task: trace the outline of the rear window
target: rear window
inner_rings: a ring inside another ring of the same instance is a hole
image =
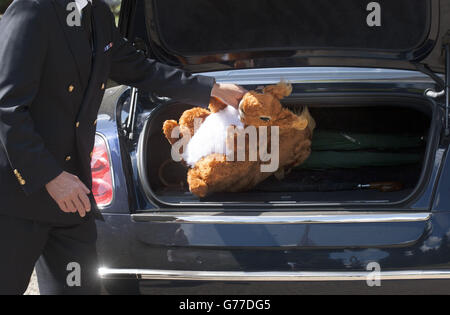
[[[344,49],[402,51],[409,51],[422,45],[429,32],[431,22],[431,1],[419,0],[381,0],[377,1],[359,0],[208,0],[154,0],[147,2],[147,10],[153,20],[151,24],[152,36],[157,36],[157,42],[169,51],[182,55],[200,55],[236,51],[281,50],[326,49]]]

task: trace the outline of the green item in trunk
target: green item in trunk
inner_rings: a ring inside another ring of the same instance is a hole
[[[423,135],[409,135],[373,134],[351,133],[343,131],[323,130],[317,130],[314,134],[312,141],[312,151],[340,151],[363,150],[369,149],[378,150],[395,150],[420,147],[424,145]]]
[[[368,166],[391,166],[411,164],[420,163],[422,155],[418,153],[399,153],[379,152],[357,151],[313,151],[308,159],[302,164],[295,168],[300,169],[324,169],[347,168],[356,168]]]

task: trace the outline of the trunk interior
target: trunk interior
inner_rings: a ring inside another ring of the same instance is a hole
[[[165,120],[179,118],[183,112],[192,106],[176,103],[168,104],[153,111],[144,129],[145,135],[141,137],[144,167],[141,176],[145,173],[147,185],[147,194],[161,202],[171,204],[203,204],[220,203],[234,205],[268,203],[276,204],[373,203],[389,203],[402,201],[409,197],[418,185],[423,173],[432,114],[432,106],[422,99],[397,96],[318,97],[298,98],[294,96],[283,101],[285,106],[294,109],[304,106],[308,107],[317,124],[313,139],[312,153],[309,159],[301,166],[292,170],[282,181],[272,176],[250,191],[237,193],[216,193],[200,199],[190,193],[186,182],[187,168],[171,159],[170,147],[161,130]],[[396,188],[383,190],[357,186],[388,181],[390,188],[395,181]]]

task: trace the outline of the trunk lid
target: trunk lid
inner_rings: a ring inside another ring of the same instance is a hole
[[[450,28],[450,1],[428,0],[381,0],[377,1],[361,0],[307,0],[303,1],[255,0],[240,1],[236,0],[219,1],[197,0],[184,1],[170,0],[145,0],[144,5],[147,39],[152,54],[158,61],[175,65],[194,72],[241,68],[256,68],[290,66],[350,66],[407,69],[424,71],[424,67],[438,73],[445,73],[445,55],[443,49],[446,33]]]

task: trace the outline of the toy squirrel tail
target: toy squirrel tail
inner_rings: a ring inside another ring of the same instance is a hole
[[[316,127],[316,123],[314,119],[311,115],[309,111],[308,107],[305,106],[303,110],[303,111],[300,116],[304,118],[308,121],[308,128],[310,129],[311,135]]]

